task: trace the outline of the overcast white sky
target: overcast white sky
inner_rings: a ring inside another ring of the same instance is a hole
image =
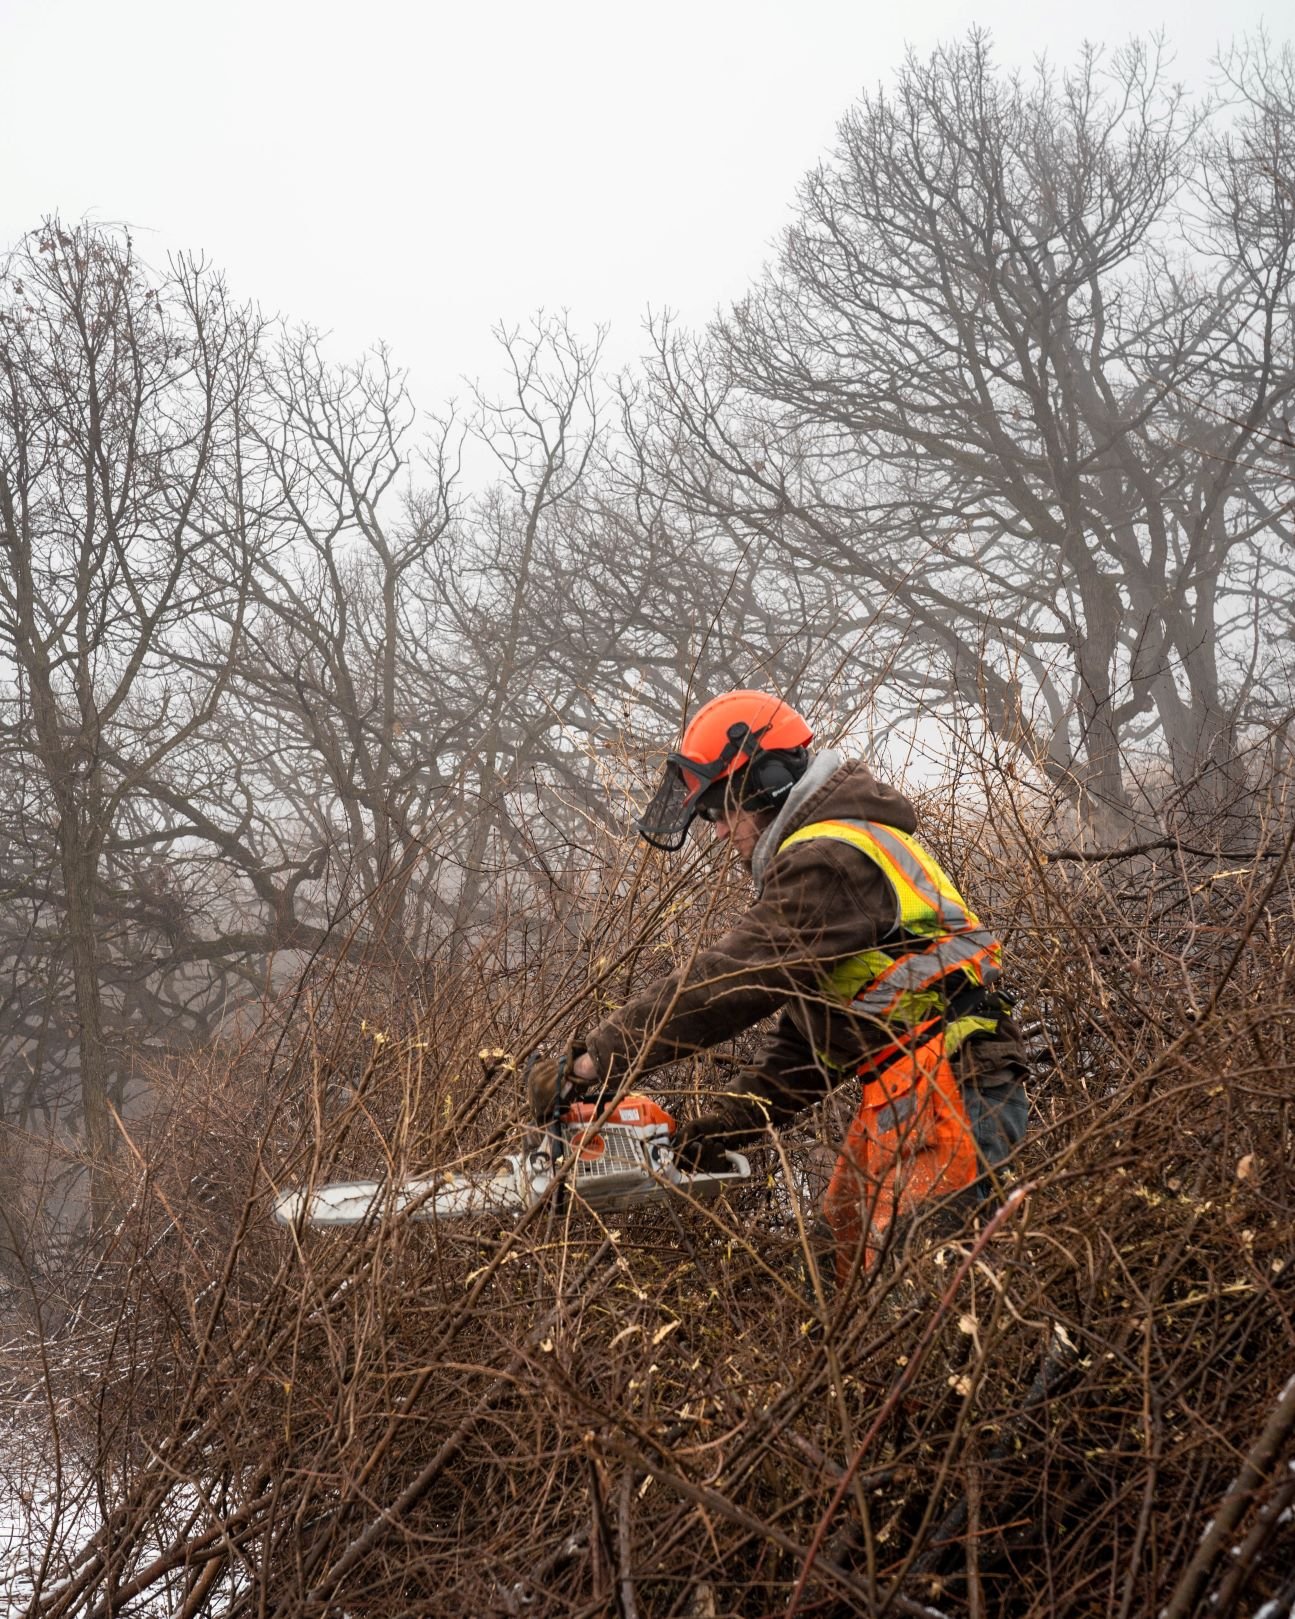
[[[890,80],[908,43],[923,52],[978,23],[991,29],[1003,62],[1026,65],[1040,53],[1067,64],[1085,37],[1112,44],[1166,27],[1184,80],[1200,85],[1220,39],[1258,26],[1266,9],[1254,1],[1089,0],[1083,5],[932,0],[883,5],[831,0],[662,0],[634,5],[568,0],[467,4],[300,0],[1,0],[0,243],[7,246],[48,212],[131,223],[151,260],[178,246],[203,250],[224,269],[237,293],[331,331],[348,351],[384,338],[412,373],[418,403],[429,410],[494,365],[490,326],[565,305],[581,327],[610,321],[612,360],[635,354],[644,309],[670,307],[693,323],[737,293],[770,253],[800,177],[830,145],[836,120],[862,87]],[[1281,38],[1293,31],[1269,3],[1269,28]]]

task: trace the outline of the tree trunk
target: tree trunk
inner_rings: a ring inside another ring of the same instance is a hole
[[[110,1065],[104,1039],[99,944],[96,928],[97,855],[92,841],[84,839],[75,807],[65,805],[60,830],[68,950],[72,968],[77,1021],[77,1046],[85,1148],[91,1167],[90,1197],[93,1220],[98,1227],[110,1212],[104,1167],[111,1156],[114,1139],[108,1101]]]

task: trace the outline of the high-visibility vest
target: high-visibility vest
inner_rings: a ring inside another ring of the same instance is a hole
[[[879,945],[833,965],[826,974],[826,992],[901,1036],[942,1017],[948,980],[958,975],[989,990],[1001,977],[1001,945],[973,913],[939,863],[912,838],[890,825],[862,820],[836,819],[814,822],[793,833],[779,845],[779,852],[819,837],[849,843],[875,862],[896,898],[896,921]],[[946,1050],[951,1054],[974,1032],[992,1032],[997,1026],[997,1016],[972,1015],[956,1019],[945,1027]]]

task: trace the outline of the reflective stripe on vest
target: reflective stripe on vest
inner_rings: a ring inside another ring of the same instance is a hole
[[[973,982],[989,986],[1001,976],[1001,944],[981,924],[935,859],[909,836],[884,824],[852,820],[825,820],[805,826],[780,843],[779,852],[819,837],[850,843],[870,858],[886,878],[896,900],[897,920],[887,937],[902,946],[865,951],[836,965],[830,973],[830,987],[868,1017],[912,1024],[931,1012],[940,980],[959,971]]]

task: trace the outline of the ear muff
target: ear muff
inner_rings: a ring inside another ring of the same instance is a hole
[[[786,795],[795,779],[782,761],[761,759],[756,761],[747,775],[743,797],[748,807],[757,810],[764,810]]]
[[[759,791],[780,796],[792,786],[797,778],[782,760],[768,759],[764,763],[764,768],[759,770]]]
[[[758,755],[744,774],[741,795],[744,806],[758,813],[779,809],[788,793],[804,773],[808,763],[807,750],[802,748]]]

